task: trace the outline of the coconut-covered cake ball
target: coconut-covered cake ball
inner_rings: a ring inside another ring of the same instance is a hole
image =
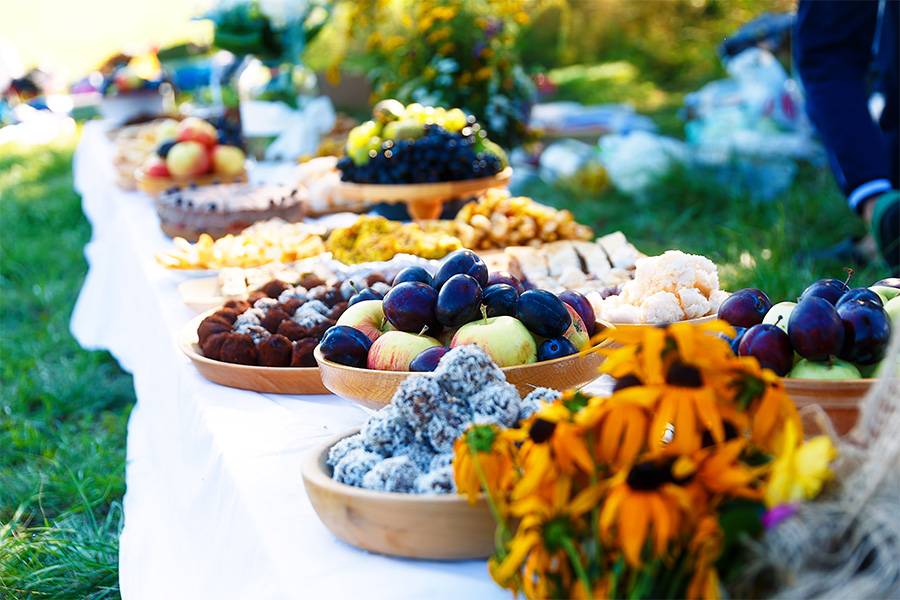
[[[427,441],[417,441],[406,447],[399,449],[397,454],[402,454],[408,456],[417,466],[423,472],[431,471],[431,465],[433,460],[436,455],[435,451]]]
[[[408,378],[401,383],[391,402],[416,431],[417,437],[421,437],[423,431],[439,406],[448,403],[450,399],[434,378],[427,376],[414,376]]]
[[[474,415],[474,421],[481,424],[494,423],[508,428],[514,426],[518,419],[521,401],[515,386],[505,382],[497,382],[485,387],[469,398],[469,403]]]
[[[538,387],[529,393],[521,402],[518,420],[522,421],[528,418],[533,414],[538,411],[542,403],[549,404],[561,397],[561,392],[548,388]]]
[[[333,468],[351,451],[356,450],[364,450],[364,443],[362,434],[356,434],[341,440],[330,448],[326,462]]]
[[[363,478],[375,465],[383,461],[383,457],[375,453],[369,452],[363,449],[355,449],[346,453],[342,459],[338,462],[334,468],[333,478],[342,483],[358,487],[362,486]]]
[[[499,382],[505,382],[505,377],[502,371],[481,348],[475,345],[463,345],[450,350],[441,360],[438,367],[434,372],[434,376],[442,389],[452,396],[459,398],[468,397],[489,384]]]
[[[395,405],[389,405],[374,414],[362,428],[362,434],[366,449],[370,451],[379,453],[383,456],[394,456],[402,449],[412,444],[415,438],[414,432],[405,419],[401,417]]]
[[[450,401],[438,406],[427,424],[425,437],[434,449],[439,452],[452,452],[454,442],[473,421],[472,413],[468,403],[450,396]]]
[[[456,492],[455,480],[453,474],[452,467],[447,466],[422,474],[416,479],[415,489],[418,494],[450,494]]]
[[[453,457],[453,453],[451,452],[434,455],[430,463],[428,471],[431,471],[450,466],[452,465]]]
[[[398,456],[383,460],[366,473],[362,481],[362,488],[380,491],[406,493],[414,491],[417,479],[420,474],[419,469],[408,456]]]

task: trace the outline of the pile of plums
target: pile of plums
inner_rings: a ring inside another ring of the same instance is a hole
[[[558,296],[546,290],[528,289],[515,277],[505,272],[490,273],[481,258],[471,250],[459,250],[447,256],[433,275],[422,267],[409,267],[398,273],[386,293],[367,288],[350,297],[348,309],[324,335],[319,347],[324,358],[344,365],[380,370],[405,371],[432,371],[449,348],[469,344],[477,344],[501,367],[515,366],[563,357],[587,348],[596,325],[593,309],[585,297],[574,291],[565,291]]]
[[[735,327],[737,334],[730,342],[736,354],[756,357],[762,366],[772,370],[781,376],[817,379],[854,379],[866,376],[878,376],[883,365],[892,330],[900,328],[900,278],[881,279],[869,288],[849,288],[847,282],[836,279],[822,279],[806,287],[797,302],[783,302],[773,305],[764,292],[755,288],[741,289],[722,302],[717,316]]]

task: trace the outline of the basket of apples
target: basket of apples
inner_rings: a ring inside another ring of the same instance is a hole
[[[247,181],[245,152],[237,145],[221,144],[218,129],[208,121],[195,117],[189,117],[179,122],[175,134],[175,139],[161,143],[157,149],[137,171],[135,175],[138,189],[155,197],[168,189],[189,185],[204,185]]]
[[[512,172],[505,153],[497,144],[491,141],[474,117],[457,108],[428,107],[415,103],[405,106],[397,100],[389,99],[378,102],[373,109],[373,118],[352,129],[348,135],[344,157],[336,164],[341,176],[340,197],[363,204],[375,202],[406,203],[411,216],[416,219],[436,219],[440,214],[445,201],[477,195],[492,187],[504,187],[508,182]]]
[[[762,290],[750,288],[737,291],[722,303],[717,316],[735,327],[737,334],[730,342],[737,355],[756,357],[761,365],[784,377],[785,388],[798,407],[817,404],[828,413],[837,431],[845,434],[857,421],[859,402],[890,361],[900,357],[886,355],[892,331],[900,330],[900,278],[880,280],[868,288],[849,288],[846,282],[835,279],[822,279],[807,287],[796,302],[786,301],[773,304]]]
[[[399,272],[385,295],[371,289],[362,289],[350,299],[350,305],[334,326],[325,333],[315,353],[325,387],[337,395],[375,409],[387,404],[401,382],[414,372],[433,371],[444,354],[454,347],[470,344],[479,345],[504,372],[508,381],[525,394],[538,386],[559,389],[577,388],[595,379],[603,356],[591,350],[591,337],[604,326],[597,323],[590,303],[578,292],[566,291],[557,296],[545,290],[526,290],[519,280],[505,272],[489,273],[484,261],[470,250],[459,250],[445,257],[433,275],[422,267],[409,267]]]

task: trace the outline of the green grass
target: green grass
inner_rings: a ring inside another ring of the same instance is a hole
[[[69,333],[69,318],[86,269],[83,251],[91,230],[81,211],[80,200],[72,189],[71,156],[75,139],[55,146],[31,149],[0,147],[0,340],[0,558],[0,598],[117,598],[117,539],[121,521],[120,500],[124,491],[125,431],[128,413],[134,399],[131,377],[123,373],[107,353],[83,351]]]

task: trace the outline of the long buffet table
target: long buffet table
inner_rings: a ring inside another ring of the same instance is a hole
[[[93,122],[86,125],[74,161],[75,184],[94,232],[85,252],[90,267],[72,317],[71,330],[83,348],[108,350],[133,377],[137,399],[128,424],[125,519],[120,548],[120,585],[125,599],[191,598],[240,599],[509,597],[489,580],[484,561],[436,562],[395,559],[367,553],[338,541],[319,520],[306,497],[299,470],[304,453],[327,438],[364,422],[367,413],[356,405],[332,395],[308,396],[267,395],[219,386],[202,378],[176,345],[181,331],[194,313],[182,303],[176,288],[182,277],[159,268],[152,256],[172,243],[161,233],[152,200],[140,193],[121,191],[115,184],[106,123]],[[253,170],[256,175],[274,173],[264,167]]]

